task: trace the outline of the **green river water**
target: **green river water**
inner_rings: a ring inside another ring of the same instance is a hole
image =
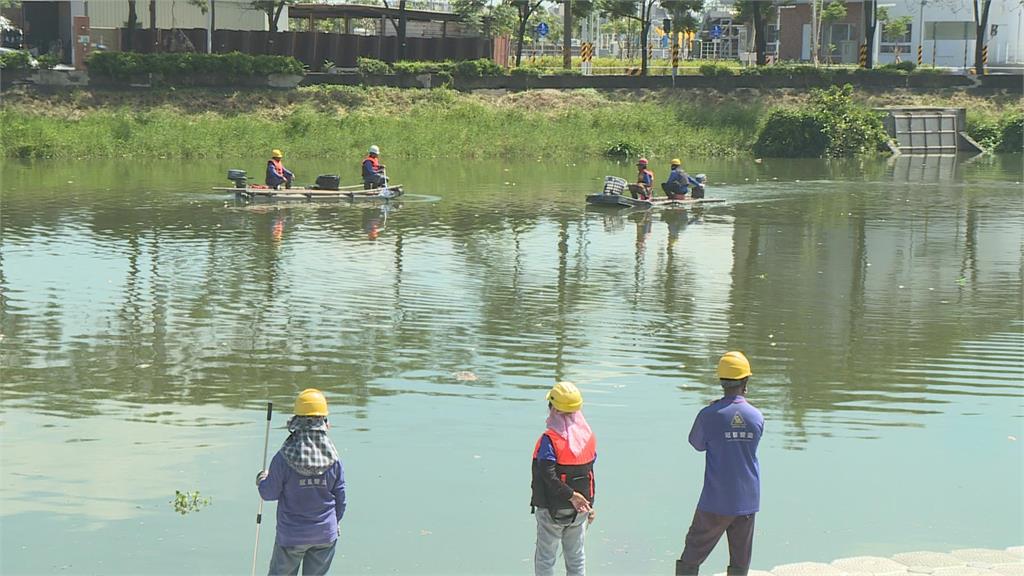
[[[715,362],[726,349],[743,349],[753,362],[749,399],[767,418],[761,447],[762,501],[755,538],[754,568],[848,556],[1024,544],[1024,206],[1021,155],[970,160],[939,157],[869,162],[689,160],[684,165],[711,178],[709,194],[728,201],[701,209],[624,212],[585,209],[583,195],[599,190],[604,174],[633,175],[626,164],[385,161],[409,194],[388,210],[334,203],[245,205],[210,191],[235,166],[260,175],[263,161],[3,162],[0,239],[0,574],[248,574],[258,501],[253,479],[262,461],[265,402],[275,402],[270,452],[284,440],[286,414],[298,390],[312,386],[327,391],[333,430],[348,475],[349,503],[333,574],[531,574],[535,522],[529,512],[530,455],[546,419],[545,391],[559,379],[573,380],[584,390],[586,414],[599,439],[597,519],[586,540],[591,574],[670,574],[701,489],[704,458],[685,443],[695,413],[716,396]],[[176,490],[196,490],[213,501],[200,511],[179,516],[170,505]],[[265,505],[258,572],[265,573],[274,536],[274,503]],[[301,181],[339,169],[328,161],[291,161]],[[704,568],[709,575],[726,567],[724,542]]]

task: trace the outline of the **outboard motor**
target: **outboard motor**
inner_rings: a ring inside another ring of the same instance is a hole
[[[707,178],[704,173],[695,175],[694,179],[697,183],[691,187],[691,199],[700,199],[705,197],[705,185]]]
[[[236,188],[240,188],[244,189],[247,185],[247,176],[245,170],[233,169],[229,169],[227,174],[227,178],[234,183]]]

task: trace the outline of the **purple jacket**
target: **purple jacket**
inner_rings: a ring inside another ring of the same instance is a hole
[[[753,514],[759,511],[760,482],[758,461],[756,451],[765,426],[762,414],[739,395],[724,397],[701,410],[695,420],[689,436],[689,442],[695,449],[706,453],[704,485],[697,507],[700,510],[728,516]]]
[[[278,501],[276,543],[283,547],[303,545],[326,544],[338,539],[338,524],[344,514],[346,507],[345,479],[341,460],[336,461],[322,476],[307,477],[299,475],[287,463],[279,451],[273,458],[266,478],[258,486],[260,496],[267,501]]]

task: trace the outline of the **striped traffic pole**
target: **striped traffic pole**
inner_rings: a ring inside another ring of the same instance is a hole
[[[982,69],[981,73],[984,75],[988,75],[988,69],[987,65],[988,57],[988,46],[984,45],[982,48]]]
[[[917,48],[917,66],[921,66],[923,63],[923,48],[921,44],[919,44]]]
[[[862,69],[867,67],[867,44],[861,44],[859,51],[859,65]]]

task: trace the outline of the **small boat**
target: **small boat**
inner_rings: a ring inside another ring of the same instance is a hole
[[[261,185],[249,185],[245,170],[233,169],[228,171],[227,178],[236,184],[232,187],[213,187],[213,190],[231,192],[238,198],[249,200],[265,199],[270,200],[325,200],[332,199],[356,202],[388,202],[403,195],[403,187],[399,184],[389,184],[381,188],[365,189],[363,185],[339,186],[339,177],[335,175],[322,175],[317,178],[316,186],[277,189]]]
[[[346,200],[354,202],[389,202],[400,197],[404,194],[403,185],[389,185],[385,188],[381,188],[365,190],[360,186],[340,188],[336,190],[316,188],[299,187],[276,189],[265,187],[259,187],[247,186],[243,188],[231,187],[214,187],[213,190],[232,192],[236,197],[248,200],[266,199],[271,200]]]
[[[587,195],[586,203],[598,206],[623,207],[646,209],[658,207],[683,207],[706,203],[719,203],[725,200],[714,198],[681,198],[655,197],[648,200],[634,198],[630,195],[625,195],[624,192],[628,189],[633,193],[642,192],[636,184],[627,184],[624,179],[613,176],[606,176],[603,193]]]

